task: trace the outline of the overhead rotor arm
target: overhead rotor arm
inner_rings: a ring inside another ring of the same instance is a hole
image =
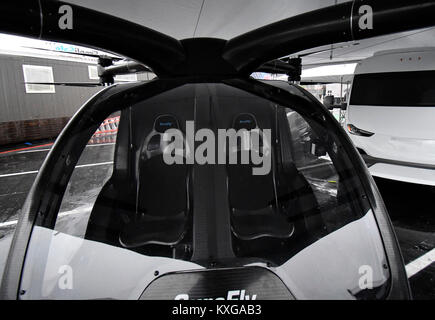
[[[102,49],[124,56],[147,65],[159,76],[170,76],[173,69],[185,60],[184,48],[178,40],[156,31],[134,23],[100,12],[64,2],[49,0],[17,0],[12,2],[6,1],[0,1],[0,32],[47,40],[71,43],[84,46]],[[63,4],[71,7],[73,16],[71,29],[60,29],[59,20],[63,14],[58,11]]]
[[[249,75],[266,62],[307,49],[323,45],[362,39],[398,32],[427,27],[435,25],[435,0],[355,0],[309,12],[273,23],[236,37],[228,41],[224,49],[223,56],[240,74]],[[360,26],[361,20],[367,18],[372,19],[372,28],[366,28],[362,22],[363,30]],[[371,17],[367,17],[367,6],[372,10]]]
[[[180,41],[148,28],[104,13],[59,1],[47,0],[17,0],[12,3],[4,1],[0,3],[0,32],[13,34],[48,40],[67,42],[100,49],[122,55],[147,66],[160,78],[181,77],[248,77],[269,61],[310,48],[328,44],[368,38],[398,32],[427,27],[435,25],[435,0],[355,0],[309,12],[282,20],[257,29],[229,40],[202,38],[187,39]],[[59,25],[59,8],[63,5],[71,6],[74,16],[72,29],[61,29]],[[371,27],[361,27],[361,19],[371,19]]]

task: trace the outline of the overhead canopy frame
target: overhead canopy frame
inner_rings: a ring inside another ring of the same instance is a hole
[[[193,38],[180,41],[152,29],[100,12],[64,2],[49,0],[19,0],[12,2],[0,2],[0,32],[48,40],[67,42],[109,51],[122,55],[150,67],[160,77],[201,76],[219,75],[238,76],[248,76],[269,61],[302,50],[338,42],[343,42],[373,37],[398,32],[427,27],[435,25],[435,0],[356,0],[320,9],[285,19],[254,30],[229,40],[202,38]],[[71,6],[73,17],[72,28],[60,28],[59,20],[64,14],[59,8],[64,5]],[[367,6],[370,8],[373,28],[361,27],[360,20],[367,18]]]

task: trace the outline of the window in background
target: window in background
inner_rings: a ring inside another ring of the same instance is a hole
[[[41,82],[54,83],[53,70],[51,66],[23,65],[23,70],[24,80],[26,83],[31,82]],[[55,93],[55,85],[30,84],[25,84],[26,93]]]
[[[99,80],[98,71],[98,69],[96,65],[88,65],[88,69],[89,79],[95,80]]]

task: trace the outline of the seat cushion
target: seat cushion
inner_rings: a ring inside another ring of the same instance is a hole
[[[294,229],[294,225],[288,222],[285,216],[275,212],[276,211],[270,206],[256,210],[238,210],[233,208],[231,220],[233,234],[243,240],[251,240],[263,237],[270,237],[286,239],[292,236]]]
[[[167,217],[179,214],[182,211],[186,211],[188,206],[187,201],[187,188],[188,166],[183,164],[175,164],[169,165],[164,162],[163,155],[159,155],[147,160],[140,164],[138,199],[138,211],[151,216],[162,216]]]
[[[265,175],[253,175],[252,171],[253,165],[249,164],[242,164],[239,163],[235,164],[231,164],[227,165],[229,199],[231,207],[237,210],[256,210],[267,207],[270,205],[275,203],[275,199],[272,173]]]
[[[181,241],[186,231],[187,218],[186,217],[185,212],[180,212],[179,214],[171,216],[160,216],[142,215],[138,218],[136,218],[125,225],[120,234],[119,239],[120,243],[125,247],[129,248],[138,247],[149,244],[174,245]]]

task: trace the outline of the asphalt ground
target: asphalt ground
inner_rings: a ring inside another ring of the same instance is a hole
[[[435,187],[413,184],[378,178],[374,178],[381,193],[394,226],[396,233],[402,252],[404,261],[407,266],[408,275],[414,299],[435,299],[435,191]],[[416,267],[411,269],[410,265]],[[416,270],[418,272],[412,275]]]
[[[403,254],[414,299],[435,299],[435,265],[434,261],[435,249],[435,188],[431,187],[399,182],[385,179],[374,178],[385,202],[395,229]],[[18,216],[28,192],[44,159],[51,147],[52,142],[42,142],[37,145],[29,145],[11,146],[6,149],[0,150],[0,276],[2,273]],[[88,146],[81,157],[73,176],[73,182],[67,191],[68,201],[62,205],[61,212],[67,212],[74,208],[87,206],[94,201],[97,195],[96,191],[110,174],[114,143],[103,143]]]

